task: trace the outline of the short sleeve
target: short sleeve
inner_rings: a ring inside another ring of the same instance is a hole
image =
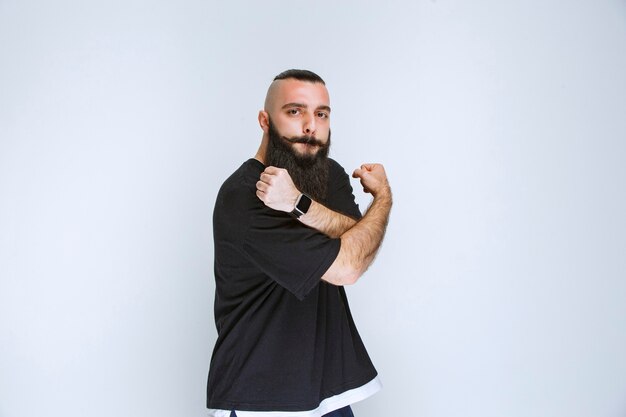
[[[340,240],[331,238],[304,225],[285,213],[263,207],[260,212],[255,214],[243,241],[243,251],[253,264],[269,277],[301,300],[314,288],[319,284],[321,278],[337,257],[340,247]]]

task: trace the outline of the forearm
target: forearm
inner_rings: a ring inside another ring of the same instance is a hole
[[[362,219],[340,236],[341,242],[341,249],[335,261],[321,279],[336,285],[346,285],[355,283],[372,263],[381,245],[386,229],[392,204],[391,190],[387,189],[376,196]]]
[[[299,220],[304,224],[323,233],[332,238],[337,238],[341,236],[347,231],[351,229],[357,222],[356,220],[348,216],[332,210],[317,202],[313,201],[307,213],[301,216]]]
[[[256,195],[267,206],[275,210],[283,211],[288,213],[292,212],[301,193],[295,186],[286,169],[272,167],[268,167],[260,176],[259,180],[256,184]],[[312,201],[311,205],[306,213],[300,216],[299,219],[302,223],[323,233],[333,238],[339,237],[356,223],[356,220],[346,215],[333,211],[319,203]]]

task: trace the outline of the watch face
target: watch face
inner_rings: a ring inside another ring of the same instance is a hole
[[[296,207],[302,214],[306,214],[308,211],[312,202],[311,198],[307,195],[306,194],[302,194],[299,199],[299,200],[296,205]]]
[[[312,201],[310,197],[302,192],[297,201],[293,211],[292,210],[291,215],[297,218],[307,213],[311,205]]]

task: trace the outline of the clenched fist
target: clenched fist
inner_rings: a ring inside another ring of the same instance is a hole
[[[271,166],[266,168],[260,176],[259,180],[256,184],[256,195],[267,206],[275,210],[287,212],[293,211],[297,199],[300,193],[293,182],[287,170]]]
[[[382,164],[371,163],[369,164],[363,164],[360,168],[355,170],[352,175],[355,178],[359,178],[364,191],[364,192],[369,193],[376,197],[380,195],[383,196],[391,193],[390,187],[387,178],[386,173]]]

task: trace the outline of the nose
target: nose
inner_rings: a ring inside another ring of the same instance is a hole
[[[309,114],[304,118],[303,123],[303,133],[307,135],[314,135],[315,133],[316,126],[315,119],[314,115],[310,114]]]

